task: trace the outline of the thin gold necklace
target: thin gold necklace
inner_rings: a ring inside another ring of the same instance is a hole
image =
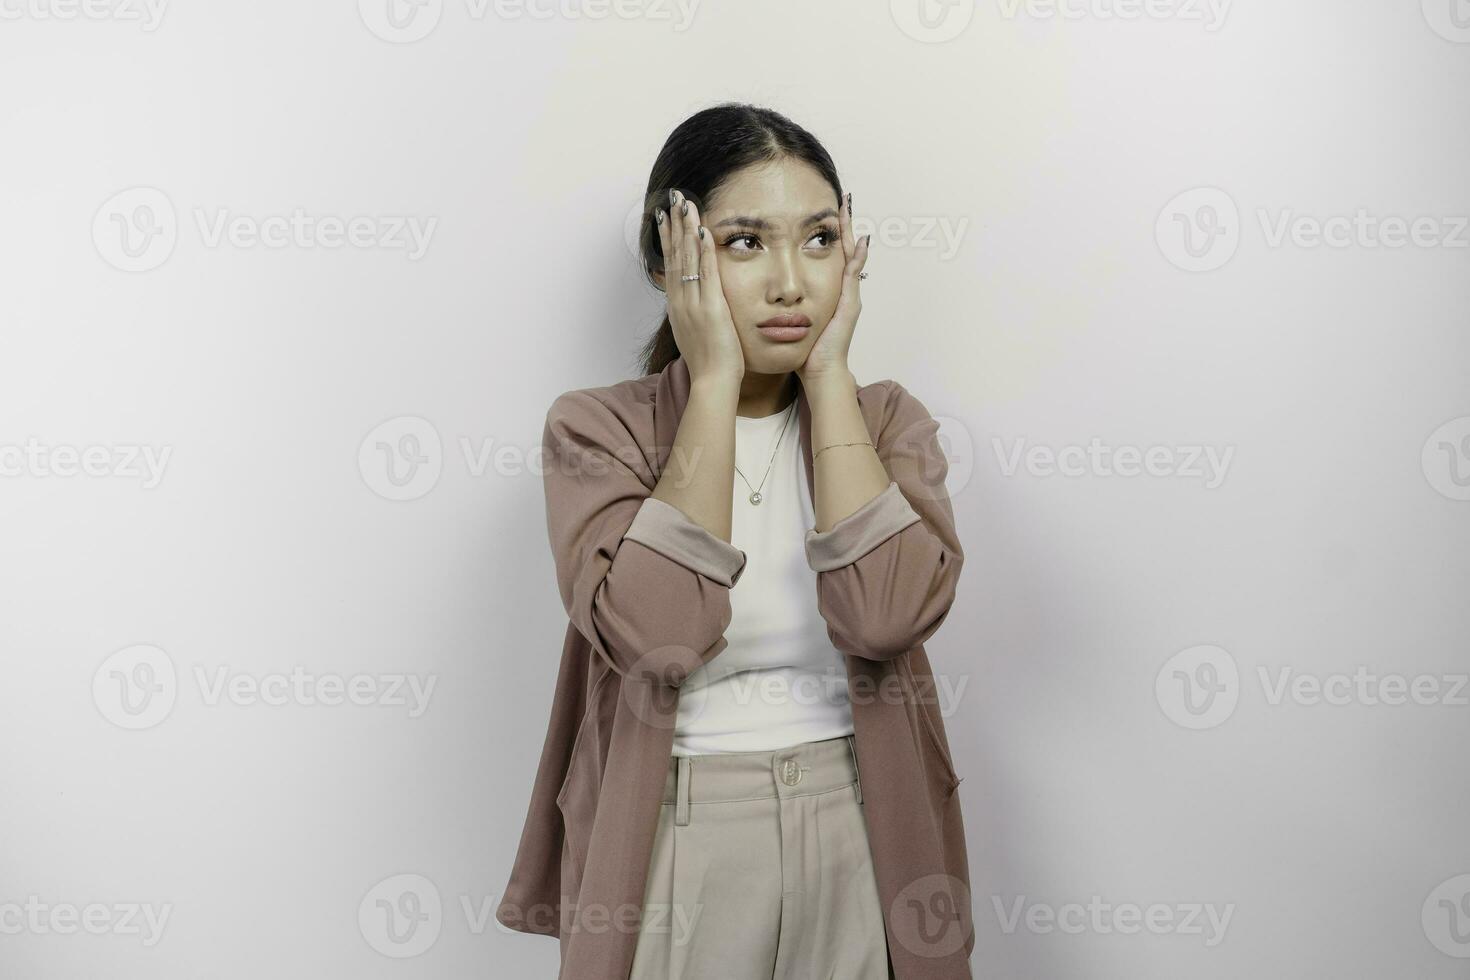
[[[794,399],[787,411],[787,416],[767,467],[766,475],[762,478],[761,487],[763,487],[767,477],[769,477],[776,453],[793,416],[796,408],[796,403]],[[758,505],[764,500],[759,488],[752,488],[747,500],[753,505]],[[735,469],[749,489],[750,485],[736,464]]]

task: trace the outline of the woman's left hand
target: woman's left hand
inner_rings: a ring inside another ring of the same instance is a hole
[[[838,209],[845,266],[843,272],[842,291],[832,318],[814,343],[805,362],[796,372],[805,388],[826,378],[840,378],[849,376],[848,355],[861,306],[858,274],[863,270],[868,256],[870,235],[865,235],[860,242],[854,240],[852,228],[851,197],[850,193]]]

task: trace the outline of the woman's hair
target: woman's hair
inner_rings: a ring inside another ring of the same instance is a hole
[[[667,206],[669,189],[677,189],[700,210],[701,216],[716,191],[736,172],[748,166],[789,158],[803,161],[817,170],[830,183],[839,202],[842,194],[837,171],[826,149],[812,134],[775,110],[730,101],[702,110],[687,118],[670,134],[653,165],[646,192],[639,236],[641,258],[648,281],[657,286],[654,273],[664,271],[664,258],[653,209]],[[667,314],[640,353],[645,374],[658,373],[680,355]]]

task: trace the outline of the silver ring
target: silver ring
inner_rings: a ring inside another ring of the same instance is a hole
[[[868,277],[868,273],[866,271],[858,273],[857,279],[864,280]]]
[[[699,280],[702,278],[698,273],[693,275],[685,275],[681,276],[681,280],[686,282]]]

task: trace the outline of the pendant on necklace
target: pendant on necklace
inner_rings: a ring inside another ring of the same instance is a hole
[[[763,498],[759,491],[755,491],[750,494],[748,499],[752,505],[759,505]]]

